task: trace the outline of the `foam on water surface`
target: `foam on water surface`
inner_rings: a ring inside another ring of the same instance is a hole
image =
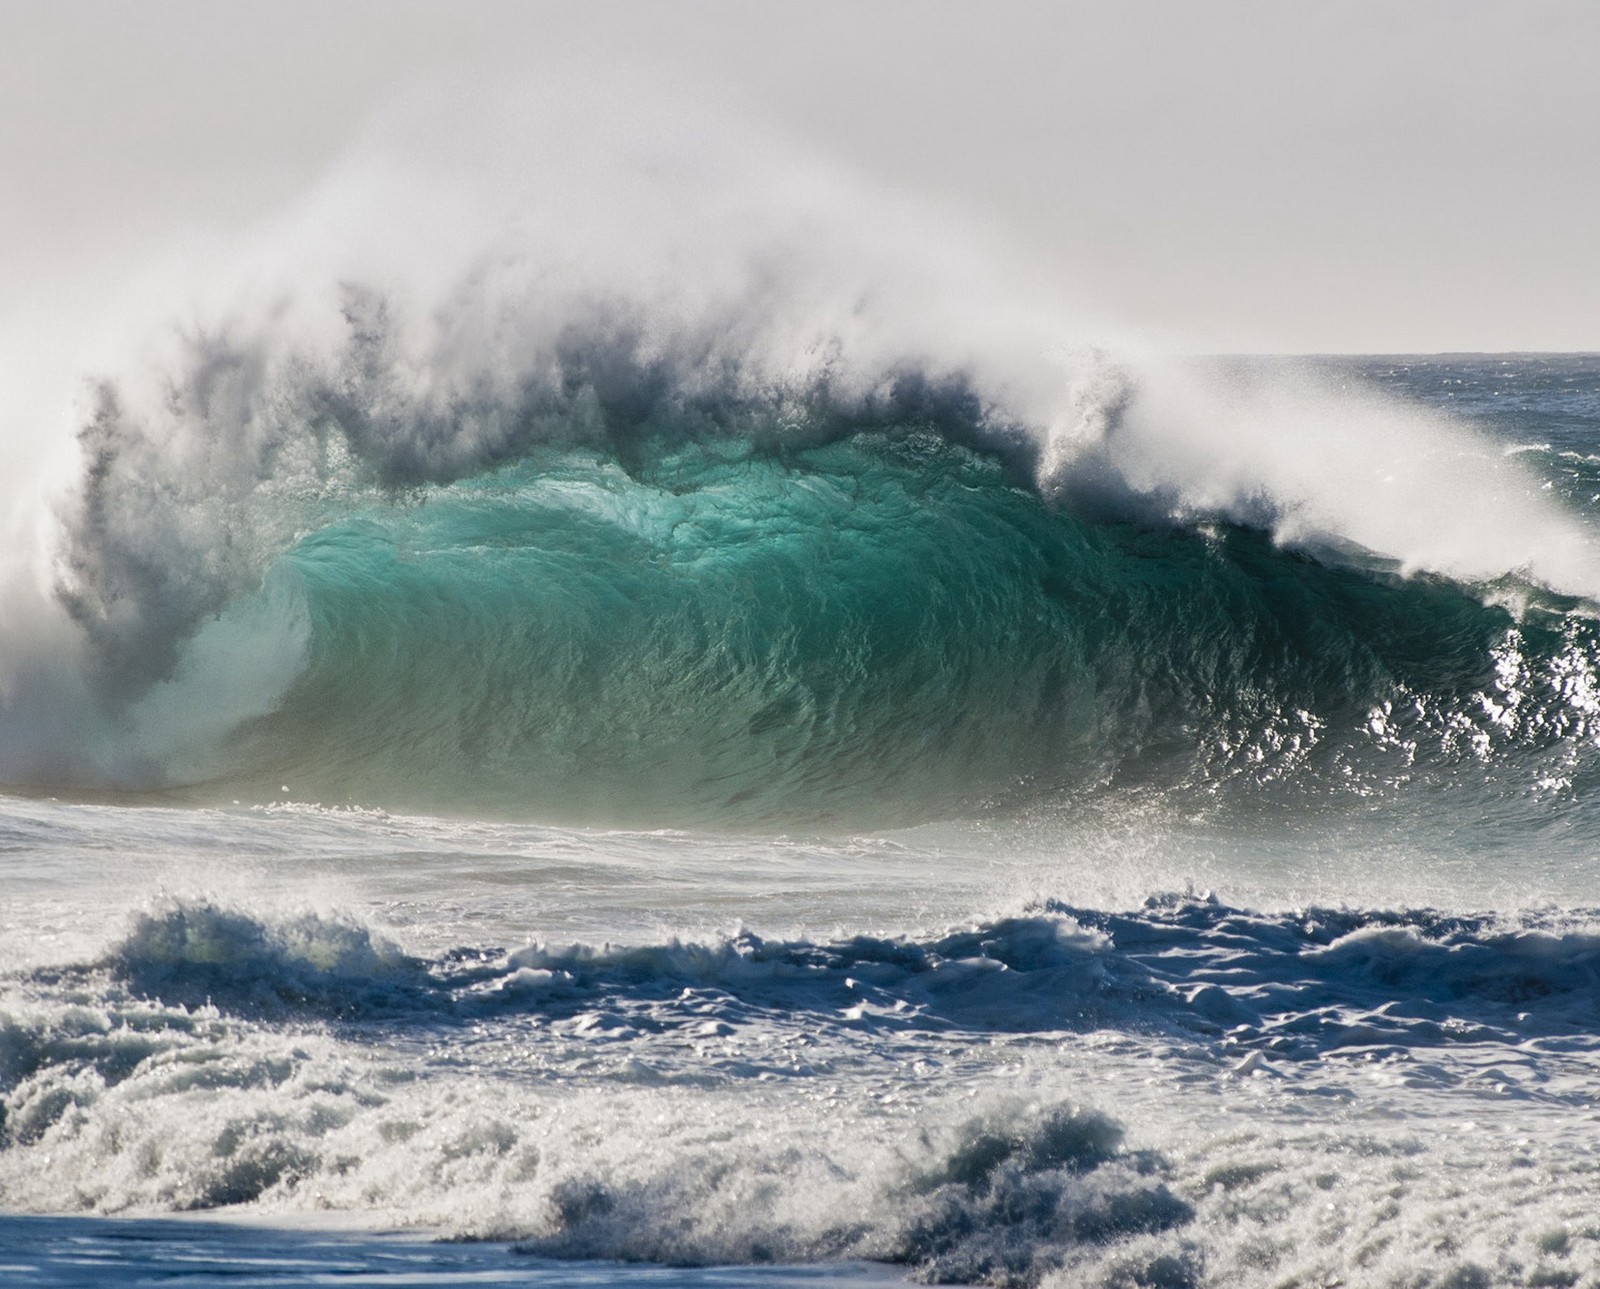
[[[8,971],[1,1042],[7,1117],[0,1186],[12,1208],[113,1214],[241,1209],[281,1223],[323,1215],[515,1243],[530,1256],[700,1264],[879,1260],[944,1283],[1255,1283],[1364,1271],[1376,1282],[1410,1274],[1419,1263],[1490,1282],[1577,1282],[1600,1254],[1587,1141],[1596,1127],[1594,1005],[1600,958],[1592,917],[1577,911],[1484,916],[1321,909],[1264,915],[1185,895],[1119,913],[1052,905],[934,933],[769,941],[754,935],[626,946],[472,945],[426,956],[347,914],[259,914],[206,900],[160,898],[87,959]]]

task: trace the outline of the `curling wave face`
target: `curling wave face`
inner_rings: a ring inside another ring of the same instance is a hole
[[[92,711],[41,759],[11,736],[31,726],[26,704],[7,709],[0,769],[12,782],[198,789],[212,798],[295,798],[581,822],[670,824],[895,823],[1070,806],[1100,792],[1156,791],[1189,810],[1263,801],[1304,807],[1459,789],[1497,818],[1552,799],[1573,804],[1594,772],[1600,636],[1588,607],[1594,543],[1577,517],[1537,496],[1537,477],[1458,426],[1299,374],[1143,372],[1091,355],[1066,372],[1054,419],[972,374],[932,361],[823,359],[784,369],[721,313],[671,330],[618,305],[482,336],[484,302],[440,321],[421,349],[381,296],[350,289],[332,343],[308,349],[283,336],[193,339],[155,402],[107,384],[81,436],[89,465],[66,515],[58,595],[86,648],[79,666]]]
[[[1119,778],[1201,790],[1272,785],[1313,799],[1340,783],[1369,791],[1497,758],[1527,774],[1585,773],[1599,635],[1588,621],[1549,610],[1513,617],[1446,583],[1332,566],[1284,551],[1250,529],[1084,521],[1007,477],[1006,464],[914,424],[860,432],[838,442],[779,455],[743,441],[638,446],[630,467],[589,449],[541,450],[497,470],[334,521],[298,542],[278,565],[309,628],[305,668],[275,712],[236,731],[228,751],[232,776],[321,798],[531,811],[543,817],[688,822],[778,817],[914,819],[1065,797]]]

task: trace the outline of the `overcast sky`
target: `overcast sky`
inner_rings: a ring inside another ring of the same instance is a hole
[[[879,186],[971,225],[980,238],[1023,258],[1051,289],[1167,342],[1199,350],[1395,351],[1600,349],[1600,2],[1327,2],[909,3],[479,3],[112,0],[7,0],[0,8],[0,272],[9,324],[50,297],[90,308],[98,290],[176,242],[239,231],[293,201],[340,159],[368,120],[425,85],[576,81],[621,103],[660,96],[664,85],[773,139],[797,140]]]

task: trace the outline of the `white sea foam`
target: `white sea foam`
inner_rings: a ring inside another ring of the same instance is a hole
[[[940,1281],[1277,1284],[1284,1276],[1403,1275],[1427,1261],[1454,1275],[1521,1282],[1600,1269],[1588,1205],[1596,1177],[1572,1142],[1591,1118],[1589,1007],[1598,955],[1592,933],[1345,912],[1271,919],[1181,899],[1098,920],[1095,932],[1058,913],[1004,921],[930,941],[572,950],[409,959],[351,921],[302,916],[270,921],[205,904],[171,904],[146,915],[94,965],[9,976],[3,1004],[7,1151],[0,1155],[0,1194],[13,1209],[128,1214],[247,1205],[261,1218],[343,1210],[472,1238],[511,1239],[544,1256],[712,1263],[861,1257],[902,1263]]]

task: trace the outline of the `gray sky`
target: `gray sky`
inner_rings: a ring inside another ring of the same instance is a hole
[[[367,119],[421,85],[571,77],[623,102],[670,82],[710,109],[811,147],[887,189],[967,222],[987,242],[1021,256],[1053,290],[1185,348],[1293,351],[1600,349],[1600,2],[1516,2],[1120,3],[479,3],[112,0],[8,0],[0,10],[0,273],[9,328],[48,299],[90,309],[97,292],[173,241],[242,229],[300,195],[341,155]]]

